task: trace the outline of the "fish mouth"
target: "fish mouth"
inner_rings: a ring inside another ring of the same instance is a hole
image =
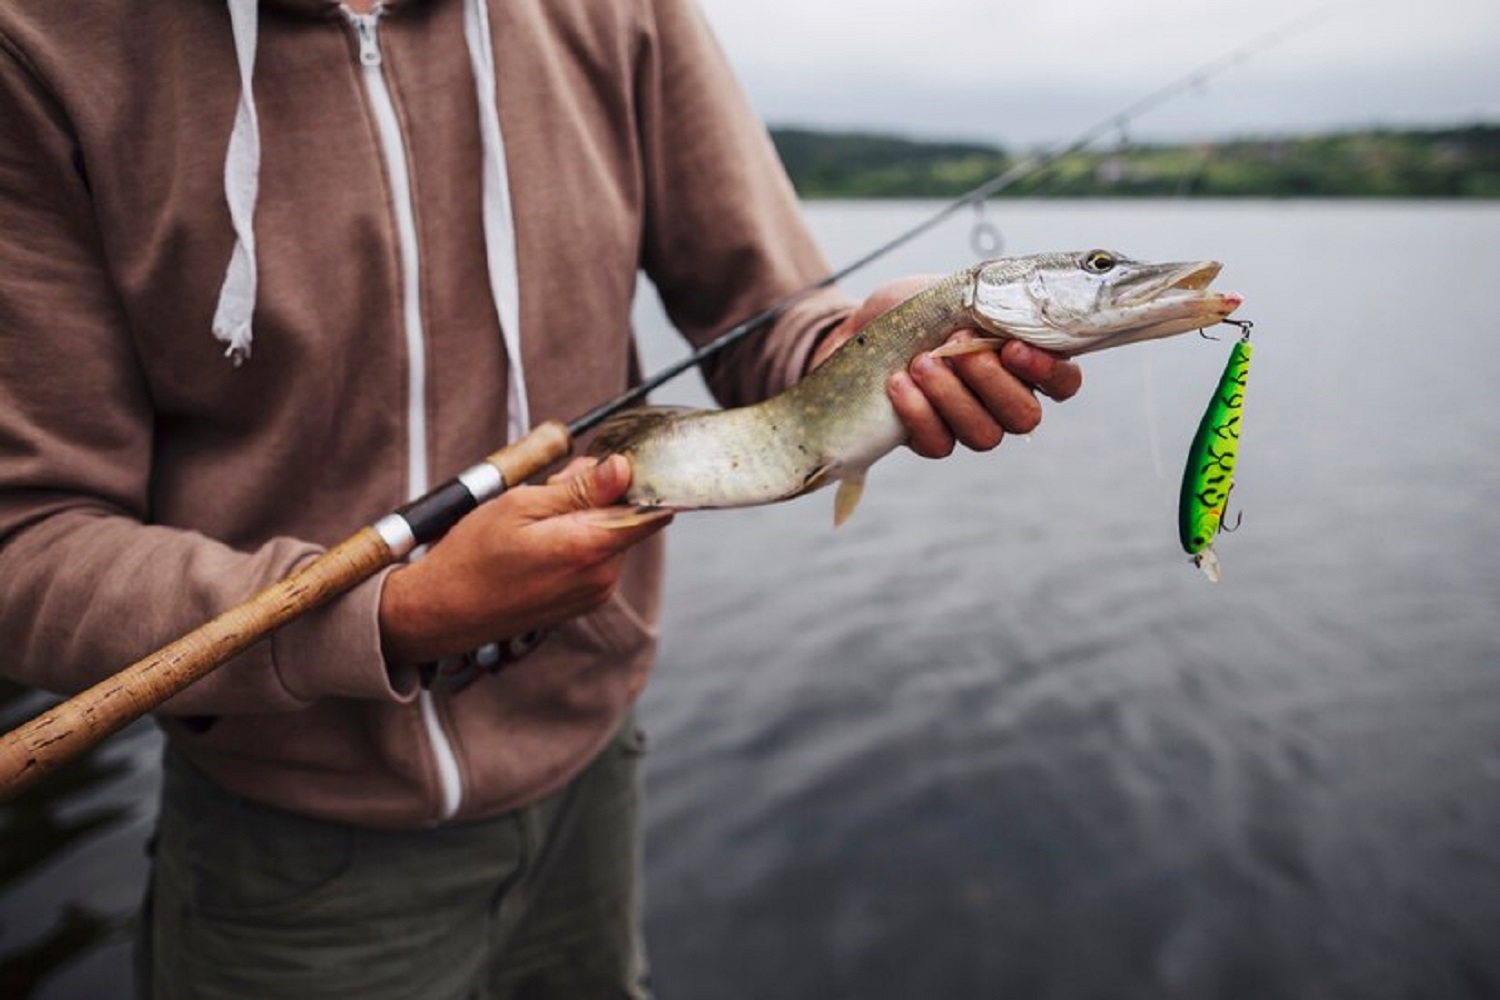
[[[1221,271],[1222,264],[1214,260],[1146,266],[1121,289],[1114,309],[1108,310],[1111,319],[1103,325],[1112,328],[1099,331],[1095,339],[1068,351],[1071,356],[1175,335],[1219,324],[1245,301],[1239,293],[1215,291],[1210,287]]]
[[[1163,264],[1146,270],[1121,297],[1121,305],[1138,305],[1164,298],[1194,297],[1206,291],[1222,269],[1222,263],[1215,261],[1199,261],[1173,264]]]
[[[1203,290],[1216,278],[1222,269],[1222,265],[1215,261],[1186,266],[1184,275],[1172,283],[1169,287],[1194,291]]]

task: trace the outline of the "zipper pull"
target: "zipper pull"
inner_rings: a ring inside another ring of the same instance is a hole
[[[347,15],[356,32],[359,44],[359,60],[362,65],[368,67],[379,67],[382,59],[377,37],[378,13],[364,14],[347,13]]]

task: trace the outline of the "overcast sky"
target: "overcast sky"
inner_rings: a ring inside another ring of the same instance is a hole
[[[1183,140],[1303,132],[1330,127],[1500,122],[1500,0],[1373,0],[1322,5],[1304,0],[1196,0],[700,0],[755,104],[768,123],[886,131],[930,138],[976,139],[1014,148],[1063,142],[1156,89],[1234,53],[1297,21],[1302,27],[1130,125],[1130,138]]]

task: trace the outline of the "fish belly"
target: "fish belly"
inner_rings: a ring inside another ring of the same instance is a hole
[[[779,435],[771,429],[761,406],[734,410],[693,412],[667,422],[633,443],[627,452],[634,470],[627,499],[635,504],[685,509],[751,506],[786,500],[822,483],[810,485],[829,464],[821,448],[804,438]]]

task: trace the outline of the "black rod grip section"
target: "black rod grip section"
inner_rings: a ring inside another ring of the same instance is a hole
[[[462,482],[455,478],[394,511],[407,522],[418,544],[427,544],[440,538],[459,520],[478,506],[478,502]]]

